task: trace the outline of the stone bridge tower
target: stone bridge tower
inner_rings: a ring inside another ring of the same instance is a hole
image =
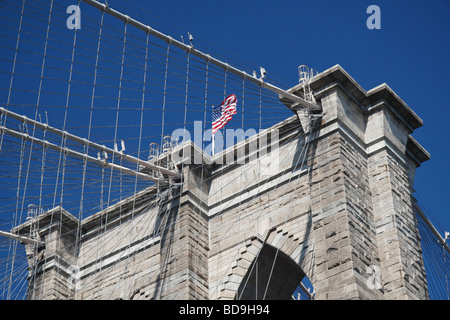
[[[413,185],[415,169],[430,156],[411,136],[412,131],[423,124],[419,118],[385,83],[367,92],[337,64],[313,78],[310,86],[323,110],[323,116],[310,134],[305,136],[296,115],[269,129],[265,134],[277,132],[279,138],[276,147],[272,138],[266,152],[253,152],[250,146],[259,140],[262,132],[215,156],[216,163],[199,166],[194,160],[203,158],[201,150],[191,142],[183,143],[176,151],[183,156],[178,166],[183,170],[184,182],[180,188],[164,192],[151,187],[80,222],[61,207],[56,208],[17,228],[16,233],[27,234],[37,232],[45,243],[37,255],[28,248],[30,268],[36,271],[30,281],[30,298],[39,299],[288,299],[303,277],[307,276],[314,287],[316,299],[428,299],[428,293],[419,235],[413,207]],[[245,164],[228,163],[217,164],[219,158],[236,157],[238,150],[244,150]],[[299,86],[289,90],[300,95]],[[209,164],[213,161],[203,154]]]

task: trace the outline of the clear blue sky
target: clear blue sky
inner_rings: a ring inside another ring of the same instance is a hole
[[[297,67],[303,63],[321,72],[338,63],[367,91],[385,81],[422,119],[425,125],[412,134],[431,154],[431,159],[417,169],[415,183],[416,194],[439,221],[446,230],[450,230],[450,173],[449,130],[450,106],[446,97],[450,83],[449,77],[450,65],[450,2],[446,0],[420,1],[321,1],[258,1],[238,0],[220,1],[216,0],[202,1],[166,0],[156,1],[125,2],[126,8],[135,13],[138,7],[142,8],[141,19],[148,18],[147,22],[176,38],[189,32],[194,35],[196,48],[218,55],[237,63],[265,67],[270,77],[286,88],[297,84]],[[381,8],[381,30],[369,30],[366,26],[367,15],[366,10],[373,3]],[[125,8],[119,1],[109,0],[110,4]]]
[[[431,159],[417,169],[415,181],[416,195],[431,212],[433,222],[439,222],[438,231],[450,230],[450,171],[449,167],[450,157],[448,137],[450,112],[446,94],[450,85],[448,74],[450,70],[450,0],[416,1],[381,1],[347,0],[333,1],[319,0],[311,1],[289,0],[254,1],[244,0],[190,0],[141,1],[137,0],[107,0],[111,6],[177,39],[182,35],[187,42],[187,32],[193,33],[195,47],[233,65],[238,64],[248,70],[257,70],[260,65],[267,70],[269,79],[282,88],[286,89],[298,83],[297,67],[304,64],[320,72],[339,63],[366,91],[385,82],[423,119],[424,125],[412,135],[431,155]],[[10,33],[9,38],[3,36],[0,51],[0,57],[11,59],[17,34],[16,21],[9,21],[4,17],[2,32]],[[370,30],[366,27],[367,7],[373,4],[381,8],[381,30]],[[2,60],[0,81],[2,105],[5,101],[11,68],[11,60]],[[59,36],[65,36],[70,46],[72,33],[64,27],[64,13],[60,14]],[[47,79],[44,83],[48,91],[66,92],[66,82],[57,85]],[[39,77],[20,82],[16,76],[15,86],[24,86],[36,90]],[[43,95],[42,104],[49,103],[45,99],[57,100],[60,105],[65,105],[65,95]],[[109,124],[116,117],[112,111],[108,117],[96,119],[98,125]],[[31,68],[22,72],[40,72],[41,56],[34,56],[37,67]],[[42,47],[30,45],[23,41],[21,49],[42,51]],[[77,4],[77,0],[55,1],[61,7],[71,4]],[[13,1],[0,2],[0,14],[8,16],[8,12],[1,11]],[[50,123],[57,126],[62,122],[51,114]],[[87,96],[79,102],[89,106],[91,96]],[[16,191],[11,189],[11,197],[2,193],[1,197],[14,199]],[[95,50],[96,40],[93,34],[94,41],[85,46]],[[84,110],[72,109],[80,119]],[[19,96],[28,104],[27,95],[19,92]],[[42,42],[44,37],[40,33],[35,42]],[[42,21],[45,28],[47,20],[45,14]],[[88,85],[86,93],[90,94],[92,88]],[[121,51],[120,36],[117,46]],[[92,68],[85,72],[92,75]],[[20,2],[14,1],[15,5],[20,7]],[[61,61],[57,67],[65,67]],[[48,67],[46,71],[51,76],[51,71]],[[66,75],[61,72],[61,77],[66,79]],[[70,56],[71,46],[66,52]]]

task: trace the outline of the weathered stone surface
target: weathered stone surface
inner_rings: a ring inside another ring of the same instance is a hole
[[[30,299],[183,299],[288,298],[303,277],[307,276],[314,287],[316,299],[428,299],[428,293],[412,199],[415,167],[430,156],[408,151],[415,145],[409,136],[422,122],[385,84],[366,92],[338,65],[315,77],[311,85],[324,111],[321,123],[305,141],[296,115],[271,128],[280,131],[279,159],[277,167],[273,165],[273,154],[262,152],[243,164],[180,165],[185,183],[164,200],[157,197],[157,189],[152,187],[81,222],[73,220],[68,212],[61,221],[64,233],[43,223],[38,227],[45,240],[44,258],[37,262],[38,270]],[[79,242],[75,243],[78,222],[80,233]],[[25,225],[19,228],[25,234],[31,228]],[[381,283],[380,287],[374,287],[374,277]],[[290,89],[295,93],[299,87]]]

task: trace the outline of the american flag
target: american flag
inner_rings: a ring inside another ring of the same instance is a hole
[[[212,132],[213,134],[223,127],[231,120],[233,115],[237,113],[236,107],[237,103],[237,99],[235,94],[232,94],[225,99],[219,106],[213,106],[212,121]]]

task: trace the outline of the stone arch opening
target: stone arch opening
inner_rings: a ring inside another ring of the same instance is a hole
[[[265,244],[253,261],[241,282],[235,296],[235,300],[289,300],[299,284],[305,276],[305,274],[298,264],[282,251],[277,249],[270,245]]]

